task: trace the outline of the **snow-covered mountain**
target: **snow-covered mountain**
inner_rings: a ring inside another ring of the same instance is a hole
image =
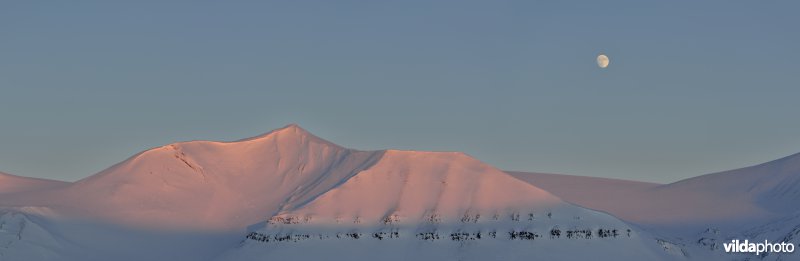
[[[745,260],[754,258],[746,254],[729,254],[722,251],[722,244],[734,239],[755,241],[786,242],[797,244],[800,237],[800,171],[800,154],[795,154],[781,159],[749,167],[700,176],[665,185],[589,177],[521,172],[510,172],[514,177],[538,186],[570,202],[589,208],[605,211],[644,228],[660,236],[663,243],[676,246],[695,259],[708,260]],[[800,256],[789,254],[768,254],[760,257],[766,260],[800,260]]]
[[[747,259],[751,256],[724,254],[718,245],[733,238],[797,241],[800,223],[800,154],[752,167],[697,177],[666,185],[619,180],[562,175],[502,171],[460,152],[386,151],[362,151],[345,148],[317,137],[294,124],[262,135],[233,142],[195,141],[174,143],[144,151],[97,174],[73,183],[24,178],[0,173],[0,260],[257,260],[261,259],[390,260],[428,259],[449,260],[527,260],[533,258],[549,260],[597,259],[622,260],[716,260]],[[765,260],[788,260],[790,255],[766,255]]]
[[[744,233],[745,237],[760,241],[767,240],[774,242],[785,242],[792,243],[797,247],[800,243],[800,211],[798,213],[767,222],[763,225],[758,226],[747,229]],[[800,258],[795,255],[791,256],[787,254],[773,254],[767,253],[763,255],[764,260],[789,260],[793,257],[797,260]]]
[[[429,260],[439,258],[446,260],[483,260],[487,259],[518,260],[533,256],[551,260],[572,260],[592,257],[617,260],[640,259],[667,259],[667,253],[658,249],[657,240],[607,214],[582,208],[568,203],[537,187],[518,180],[505,173],[462,153],[403,151],[390,150],[374,165],[308,203],[282,212],[268,220],[262,227],[250,233],[242,247],[227,254],[222,260],[251,260],[255,258],[280,259],[327,259],[332,256],[342,256],[343,260]]]
[[[8,174],[0,172],[0,195],[5,194],[17,193],[22,192],[56,188],[65,186],[70,183],[59,181],[34,178],[22,177]]]
[[[148,227],[157,226],[213,229],[240,228],[260,221],[284,209],[309,200],[329,190],[361,170],[373,164],[383,152],[366,152],[346,149],[321,139],[294,125],[289,126],[254,138],[232,142],[192,141],[172,144],[144,151],[108,169],[66,187],[31,196],[26,195],[24,200],[27,204],[42,205],[57,209],[67,215],[85,218],[98,218],[106,221]]]
[[[594,254],[614,259],[642,257],[656,259],[665,257],[652,236],[607,214],[582,208],[566,202],[544,190],[522,181],[462,153],[406,151],[360,151],[345,148],[319,138],[294,124],[260,136],[233,142],[194,141],[177,143],[147,150],[86,179],[29,191],[13,186],[16,192],[0,199],[0,207],[12,223],[19,218],[42,220],[42,234],[59,238],[57,249],[85,248],[81,251],[67,251],[68,259],[99,260],[112,258],[117,252],[129,259],[198,259],[192,255],[182,256],[174,250],[197,245],[207,249],[231,246],[244,239],[244,245],[231,249],[221,259],[297,258],[307,253],[324,254],[327,249],[366,250],[368,240],[399,239],[381,249],[411,253],[404,256],[412,259],[415,245],[424,250],[417,257],[441,256],[450,259],[469,253],[476,253],[460,259],[504,253],[512,260],[531,254],[563,259]],[[321,237],[356,236],[364,241],[306,241],[281,247],[253,240],[276,233],[293,238],[314,234]],[[187,233],[219,233],[217,239],[208,238],[218,247],[209,247],[208,242],[192,242],[194,236],[179,236]],[[163,242],[163,238],[174,238],[175,249],[158,249],[152,242]],[[24,251],[18,239],[6,253]],[[592,251],[570,251],[588,246]],[[309,243],[320,247],[307,252]],[[216,254],[206,253],[205,258],[213,258]],[[140,248],[145,252],[126,251]],[[155,232],[134,232],[130,229]]]
[[[66,244],[61,239],[54,235],[38,222],[21,212],[0,209],[0,260],[61,260],[65,257],[64,253]]]
[[[683,202],[696,210],[703,208],[710,209],[702,213],[710,215],[712,210],[719,215],[725,215],[745,217],[772,217],[795,213],[800,209],[800,157],[800,153],[754,166],[695,177],[659,187],[655,192],[660,196],[672,196],[683,193],[693,192],[697,195],[686,195],[695,198],[704,198],[700,201]]]
[[[556,174],[552,174],[525,172],[508,172],[508,173],[514,177],[539,187],[550,192],[566,201],[582,206],[593,209],[601,210],[630,221],[640,221],[642,209],[652,207],[639,197],[657,187],[661,184],[614,179]]]
[[[568,201],[590,208],[606,211],[625,220],[646,225],[663,225],[678,224],[683,227],[689,224],[740,227],[741,222],[754,222],[778,218],[800,211],[800,154],[795,154],[781,159],[749,167],[700,176],[664,185],[627,181],[565,175],[516,172],[508,172],[520,179],[536,185]]]
[[[216,232],[196,230],[179,230],[159,228],[128,227],[91,220],[78,220],[58,215],[48,208],[38,207],[1,207],[0,212],[0,260],[7,261],[102,261],[111,260],[128,261],[151,260],[208,260],[222,252],[235,246],[240,239],[243,232],[237,231]]]

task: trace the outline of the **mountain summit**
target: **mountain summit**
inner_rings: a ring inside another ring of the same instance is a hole
[[[277,214],[327,209],[337,212],[370,213],[371,218],[379,219],[389,211],[419,218],[427,212],[438,211],[453,217],[467,210],[498,211],[502,208],[554,205],[562,204],[560,199],[543,190],[514,178],[465,154],[456,152],[384,151],[362,151],[345,148],[315,136],[297,125],[292,124],[265,134],[232,142],[200,141],[179,142],[147,150],[94,175],[69,185],[35,197],[37,205],[52,207],[67,215],[92,218],[141,226],[224,228],[245,227]]]
[[[27,242],[12,234],[29,233],[52,239],[56,246],[85,245],[98,248],[90,253],[114,252],[162,241],[164,231],[186,231],[219,234],[239,233],[240,237],[225,239],[233,249],[220,260],[287,259],[314,259],[320,256],[349,256],[356,252],[364,260],[383,259],[394,260],[451,258],[457,255],[461,260],[514,259],[535,254],[547,259],[567,256],[581,260],[591,255],[617,260],[634,258],[657,259],[663,257],[652,236],[631,226],[608,214],[568,203],[531,183],[525,182],[463,153],[390,150],[364,151],[345,148],[318,137],[293,124],[259,136],[230,142],[204,141],[179,142],[146,150],[90,177],[50,189],[17,192],[0,198],[0,206],[10,206],[0,224],[36,223],[49,224],[50,220],[80,220],[79,224],[64,221],[58,228],[25,226],[10,232],[0,231],[0,236],[17,246],[26,246]],[[107,250],[106,239],[122,240],[131,246],[112,246],[114,250]],[[159,232],[137,238],[128,229]],[[592,251],[560,251],[588,245],[593,245]],[[176,241],[197,240],[194,234],[178,236]],[[74,251],[75,260],[88,260],[80,251]],[[145,255],[135,254],[121,256],[151,260]],[[101,228],[97,224],[108,224],[125,229]],[[308,244],[320,247],[313,252],[307,251]],[[119,259],[105,256],[91,260]],[[396,239],[385,245],[383,239]],[[69,252],[73,247],[57,248]],[[146,251],[157,256],[160,251]],[[185,253],[171,248],[172,253]],[[494,256],[495,252],[510,256]]]
[[[93,217],[99,216],[110,220],[149,225],[187,226],[186,220],[195,220],[187,225],[210,227],[242,227],[259,221],[281,210],[309,200],[330,189],[379,160],[383,152],[369,152],[346,149],[317,137],[296,125],[289,125],[283,128],[255,137],[232,142],[196,141],[175,143],[147,150],[95,175],[77,182],[62,193],[60,202],[66,206],[78,201],[82,204],[70,207],[80,208]]]

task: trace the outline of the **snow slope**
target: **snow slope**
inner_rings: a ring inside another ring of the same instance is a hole
[[[48,200],[55,200],[58,208],[73,216],[99,218],[106,221],[147,227],[162,226],[169,227],[215,229],[241,228],[257,222],[282,210],[307,201],[329,190],[361,170],[371,165],[381,156],[382,152],[366,152],[346,149],[321,139],[294,125],[289,126],[254,138],[233,142],[196,141],[176,143],[148,150],[110,168],[54,193]]]
[[[333,217],[350,220],[357,218],[367,221],[377,222],[389,215],[395,215],[405,219],[419,221],[423,220],[425,215],[437,215],[443,218],[458,219],[466,212],[476,212],[472,215],[482,214],[484,217],[513,210],[523,211],[538,208],[543,210],[563,204],[560,199],[543,190],[516,180],[504,173],[493,168],[462,153],[402,151],[390,150],[376,164],[322,195],[317,199],[299,209],[288,211],[293,215]]]
[[[686,226],[692,224],[700,226],[731,227],[738,227],[743,223],[761,222],[791,214],[800,210],[800,173],[800,153],[780,159],[750,167],[700,176],[665,185],[564,175],[557,175],[515,172],[510,173],[520,179],[537,185],[568,201],[593,209],[606,211],[625,220],[644,225],[665,226]]]
[[[771,242],[785,242],[794,244],[796,248],[800,246],[800,212],[781,218],[756,227],[751,228],[744,232],[744,238],[748,238],[752,241],[759,241],[768,240]],[[764,254],[764,260],[800,260],[800,257],[797,252],[798,250],[794,253],[768,253]]]
[[[69,184],[68,182],[24,177],[16,176],[0,172],[0,194],[6,194],[38,190],[58,188],[63,187]]]
[[[242,246],[224,256],[221,260],[286,259],[308,260],[319,259],[385,260],[527,260],[533,256],[550,260],[567,260],[595,258],[599,257],[611,260],[668,259],[667,253],[659,249],[655,239],[607,214],[582,208],[568,203],[537,187],[520,181],[507,174],[462,153],[403,151],[390,150],[374,165],[352,177],[341,185],[323,194],[307,204],[282,212],[248,235]]]
[[[744,253],[733,254],[724,252],[721,245],[735,239],[761,242],[765,241],[800,243],[800,175],[800,153],[784,158],[750,167],[700,176],[665,185],[564,175],[515,172],[509,172],[519,179],[539,186],[568,201],[590,208],[606,211],[627,221],[635,223],[658,235],[660,243],[667,248],[677,248],[684,254],[696,260],[746,260],[757,258],[767,260],[800,260],[800,256],[793,254],[769,254],[759,257]]]
[[[556,174],[535,173],[527,172],[513,172],[509,171],[508,173],[514,177],[544,189],[569,202],[592,209],[602,210],[624,219],[635,220],[630,218],[640,214],[640,210],[643,204],[639,196],[659,186],[659,184],[643,182],[614,179]]]
[[[64,243],[37,222],[30,218],[25,214],[21,212],[5,210],[0,209],[0,260],[62,260],[64,257]]]
[[[732,238],[744,239],[797,240],[797,215],[800,210],[800,154],[752,167],[707,175],[666,185],[629,181],[562,175],[501,171],[460,152],[361,151],[344,148],[319,138],[293,124],[258,137],[232,142],[196,141],[176,143],[144,151],[97,174],[73,183],[30,179],[0,174],[0,248],[0,253],[13,260],[212,260],[292,259],[391,260],[424,259],[459,260],[523,260],[538,258],[549,260],[599,259],[610,260],[727,260],[732,256],[719,252],[718,244]],[[795,257],[774,255],[766,257],[767,261]]]
[[[0,261],[29,261],[48,260],[71,261],[96,261],[117,260],[121,261],[158,260],[209,260],[222,252],[237,245],[242,232],[178,231],[174,230],[133,228],[88,220],[72,220],[52,216],[47,209],[26,207],[0,209]]]
[[[723,214],[744,217],[773,217],[791,214],[800,210],[800,157],[799,153],[784,158],[750,167],[710,174],[684,180],[659,187],[654,193],[658,196],[669,196],[679,200],[690,196],[694,198],[702,198],[702,200],[692,200],[683,204],[710,216],[712,211],[718,215]],[[678,197],[679,193],[688,196]],[[697,193],[689,196],[689,192]],[[701,210],[706,207],[706,211]]]

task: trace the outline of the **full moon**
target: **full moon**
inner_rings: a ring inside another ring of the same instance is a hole
[[[601,54],[596,58],[597,64],[600,68],[606,68],[609,64],[609,59],[606,55],[602,54]]]

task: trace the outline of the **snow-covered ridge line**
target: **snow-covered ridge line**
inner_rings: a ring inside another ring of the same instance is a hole
[[[17,193],[29,191],[42,190],[58,188],[67,186],[71,184],[70,182],[36,178],[18,176],[0,172],[0,194],[4,194]]]
[[[664,253],[649,234],[608,214],[569,203],[532,183],[519,180],[492,166],[463,153],[394,150],[362,151],[344,148],[312,135],[295,124],[252,138],[231,142],[194,141],[174,143],[144,151],[91,177],[45,193],[24,193],[13,198],[0,196],[0,206],[42,206],[53,211],[52,220],[85,220],[145,230],[202,231],[220,235],[237,230],[230,238],[230,247],[242,243],[230,253],[245,260],[262,259],[287,259],[304,260],[315,255],[334,254],[341,249],[367,252],[363,260],[386,258],[383,251],[398,253],[396,260],[429,259],[469,253],[463,260],[502,259],[485,253],[532,254],[552,261],[556,257],[580,257],[588,253],[615,260],[631,260],[630,256],[647,259],[662,259]],[[81,233],[60,233],[57,228],[52,230],[76,245],[86,244],[92,249],[102,249],[105,240],[83,239]],[[102,238],[117,228],[108,228],[94,236]],[[309,242],[302,244],[261,244],[288,241]],[[571,252],[567,249],[587,247],[592,250]],[[73,253],[80,261],[84,254],[77,250]],[[135,244],[148,244],[155,237]],[[521,257],[509,256],[506,260],[517,260]],[[353,245],[347,238],[360,241]],[[525,244],[530,240],[536,240],[537,244]],[[139,242],[135,237],[127,242]]]

